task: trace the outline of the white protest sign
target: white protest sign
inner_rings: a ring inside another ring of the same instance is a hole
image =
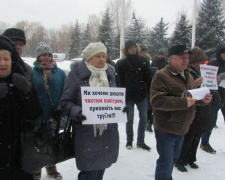
[[[203,84],[202,82],[201,87],[206,87],[211,90],[218,90],[217,79],[217,75],[218,67],[207,65],[200,65],[201,78],[202,76],[203,78]]]
[[[126,122],[127,120],[127,114],[123,112],[122,111],[126,104],[125,103],[125,88],[100,87],[81,87],[82,105],[82,114],[84,114],[87,118],[87,120],[83,121],[82,124],[102,124],[113,123]]]

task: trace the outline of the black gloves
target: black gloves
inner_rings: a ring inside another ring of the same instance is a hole
[[[18,73],[14,73],[12,76],[13,85],[20,91],[25,94],[29,92],[31,88],[31,84],[29,82],[25,77]]]
[[[8,87],[6,83],[0,83],[0,98],[4,98],[8,92]]]
[[[60,110],[56,110],[52,112],[51,115],[54,119],[59,120],[61,119],[62,111]]]
[[[80,123],[85,120],[87,119],[85,115],[82,114],[82,111],[78,112],[76,116],[76,120],[75,121],[79,123]]]
[[[125,106],[122,111],[123,112],[128,114],[129,113],[129,109],[128,106]]]

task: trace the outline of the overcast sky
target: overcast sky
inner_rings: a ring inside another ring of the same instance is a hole
[[[41,22],[46,28],[57,28],[64,24],[75,23],[77,18],[80,23],[85,23],[90,15],[95,14],[99,15],[106,11],[106,4],[109,0],[2,0],[1,3],[0,18],[0,22],[8,23],[13,26],[17,22],[24,20]],[[158,22],[159,22],[161,17],[163,17],[165,22],[169,22],[170,29],[174,28],[179,13],[182,12],[186,13],[188,19],[192,20],[192,11],[194,3],[194,0],[133,0],[133,6],[135,10],[137,17],[142,17],[145,21],[147,26],[152,27]],[[197,0],[198,2],[202,2],[202,0]]]

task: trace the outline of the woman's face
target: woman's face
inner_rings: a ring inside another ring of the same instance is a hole
[[[4,78],[8,76],[9,74],[10,76],[12,63],[10,52],[5,50],[0,50],[0,78]]]
[[[88,63],[95,67],[100,69],[104,67],[106,62],[106,54],[104,53],[99,53],[95,55],[90,59],[89,58]]]
[[[38,59],[40,65],[41,64],[50,64],[52,61],[52,54],[48,53],[46,53],[41,55],[40,55]]]

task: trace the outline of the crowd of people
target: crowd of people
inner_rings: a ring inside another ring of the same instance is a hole
[[[108,50],[104,41],[90,43],[82,52],[82,62],[72,62],[70,71],[67,77],[63,70],[57,67],[57,63],[54,61],[51,47],[46,42],[40,42],[36,49],[36,58],[33,69],[22,60],[22,52],[27,40],[23,30],[15,28],[8,28],[0,37],[0,160],[0,179],[14,180],[18,179],[29,180],[41,180],[41,169],[31,174],[24,172],[20,163],[20,136],[25,130],[38,131],[45,122],[49,124],[51,135],[55,136],[55,125],[51,120],[52,116],[59,120],[63,113],[68,115],[75,124],[74,150],[76,154],[76,166],[79,171],[78,180],[102,180],[106,169],[117,162],[119,151],[119,132],[117,123],[83,125],[87,118],[82,109],[82,94],[81,87],[120,87],[126,89],[126,104],[121,111],[127,115],[126,130],[126,149],[132,150],[134,142],[134,108],[136,104],[139,115],[136,143],[137,148],[151,151],[151,147],[145,142],[145,131],[155,132],[156,148],[159,156],[156,163],[155,180],[172,180],[172,173],[174,165],[180,172],[187,172],[186,165],[194,169],[198,169],[196,153],[200,143],[201,149],[209,153],[215,154],[216,150],[211,147],[209,140],[213,129],[216,125],[217,115],[220,109],[225,117],[224,105],[225,101],[225,93],[222,87],[209,93],[201,100],[182,96],[183,91],[199,88],[203,81],[200,71],[200,65],[205,64],[206,54],[199,46],[189,50],[185,45],[174,45],[168,49],[168,61],[164,52],[160,50],[154,59],[147,52],[147,47],[132,40],[127,40],[122,49],[122,58],[115,63],[108,57]],[[225,78],[225,44],[220,44],[217,49],[216,60],[207,64],[219,67],[217,79],[218,83]],[[63,175],[57,170],[56,164],[49,164],[45,167],[48,175],[58,180],[63,179]],[[24,121],[28,124],[28,129],[21,128]]]

